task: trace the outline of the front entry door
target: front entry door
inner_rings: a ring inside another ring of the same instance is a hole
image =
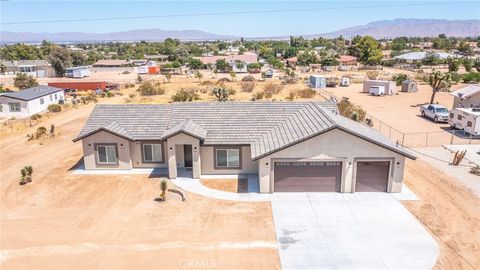
[[[184,145],[184,157],[185,167],[187,167],[191,168],[192,166],[192,159],[193,161],[192,152],[192,145]]]

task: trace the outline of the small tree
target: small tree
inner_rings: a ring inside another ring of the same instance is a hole
[[[427,52],[422,60],[423,65],[432,66],[438,65],[440,59],[439,58],[438,54],[437,54],[433,52]]]
[[[436,71],[434,70],[429,76],[428,82],[429,84],[432,88],[432,93],[430,101],[430,104],[433,104],[435,99],[435,95],[439,92],[444,91],[449,91],[451,84],[451,75],[448,73],[441,73],[440,71]]]
[[[224,60],[226,59],[218,59],[216,62],[215,67],[216,65],[216,69],[222,72],[226,72],[230,67],[228,63]]]
[[[212,94],[216,97],[217,101],[223,102],[228,100],[230,94],[228,90],[226,88],[222,87],[216,87],[212,90]]]
[[[26,73],[17,73],[14,79],[14,86],[20,89],[30,88],[31,87],[38,86],[38,82],[37,81],[33,76],[25,74]]]
[[[168,188],[168,181],[164,178],[163,178],[160,183],[161,194],[160,196],[162,201],[165,201],[166,199],[166,192]]]
[[[168,82],[169,84],[172,77],[172,74],[171,73],[167,73],[164,75]]]
[[[458,71],[460,66],[460,62],[457,59],[449,57],[447,60],[448,67],[448,71],[451,72],[456,72]]]
[[[196,77],[199,81],[200,83],[201,81],[201,80],[203,77],[203,75],[200,71],[196,70],[195,75],[195,79]]]
[[[471,72],[474,64],[474,61],[472,59],[468,58],[465,58],[461,61],[466,71],[467,72]]]
[[[407,80],[408,78],[407,74],[398,74],[394,76],[393,75],[393,79],[396,83],[396,86],[400,86],[401,85],[403,81]]]
[[[21,172],[20,182],[20,185],[23,185],[32,181],[32,178],[33,170],[32,166],[24,166],[26,167],[22,168],[20,172]]]
[[[229,74],[233,81],[234,79],[235,81],[236,75],[237,74],[233,71],[230,71]]]

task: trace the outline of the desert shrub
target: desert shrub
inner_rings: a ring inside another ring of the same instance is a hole
[[[248,75],[242,78],[243,83],[244,82],[251,82],[255,81],[255,79],[252,75]]]
[[[217,83],[218,84],[220,84],[218,85],[225,83],[225,82],[229,82],[233,81],[227,78],[222,78],[218,80]]]
[[[407,74],[398,74],[393,76],[393,80],[396,82],[396,86],[400,86],[401,85],[403,81],[407,80],[408,78]]]
[[[32,181],[33,169],[33,167],[31,166],[25,166],[25,167],[21,169],[20,173],[21,173],[20,181],[20,185],[23,185],[27,183]]]
[[[43,115],[38,114],[34,114],[31,116],[31,120],[37,120],[43,117],[41,116]]]
[[[307,87],[307,88],[300,89],[296,91],[296,95],[300,98],[312,98],[316,95],[316,91],[312,89]]]
[[[136,84],[130,83],[126,83],[124,86],[125,89],[133,88],[135,85]]]
[[[110,91],[107,91],[106,93],[106,97],[113,97],[114,95],[114,93]]]
[[[236,94],[236,90],[232,88],[227,88],[227,90],[230,96],[232,96]]]
[[[379,71],[375,71],[372,70],[368,71],[367,70],[366,75],[369,80],[376,80],[379,76],[380,75]]]
[[[41,126],[39,127],[38,127],[35,134],[35,138],[38,139],[42,137],[47,133],[47,129],[45,127]]]
[[[469,172],[472,174],[479,176],[480,176],[480,167],[479,165],[475,165],[477,166],[471,168]]]
[[[188,101],[199,100],[200,98],[198,94],[196,93],[195,89],[180,89],[171,97],[172,101],[177,102],[184,102]]]
[[[291,91],[287,97],[285,99],[289,101],[293,101],[295,99],[295,95],[294,92]]]
[[[276,83],[268,83],[263,87],[264,91],[264,94],[266,98],[270,98],[274,95],[279,94],[283,88],[284,87],[280,84]]]
[[[249,93],[253,92],[253,91],[255,87],[255,83],[251,81],[245,81],[240,84],[242,92],[246,92]]]
[[[50,104],[49,106],[48,104],[48,108],[47,106],[49,112],[53,112],[58,113],[56,112],[61,112],[62,108],[61,105],[57,104]]]
[[[207,86],[214,85],[215,83],[209,80],[207,80],[200,82],[199,85],[203,86]]]
[[[480,72],[470,72],[465,74],[464,74],[462,78],[463,82],[467,83],[480,82]]]
[[[143,82],[137,90],[140,94],[140,95],[144,96],[157,95],[161,95],[165,94],[165,89],[160,85],[162,84],[158,83],[153,84],[150,82]]]
[[[260,100],[264,98],[265,96],[265,95],[264,91],[259,91],[254,93],[253,92],[252,99],[253,100]]]
[[[459,74],[455,72],[451,72],[453,73],[450,73],[450,77],[451,81],[457,83],[461,81],[462,79],[462,75]]]
[[[366,111],[360,106],[358,106],[351,102],[346,98],[343,98],[337,105],[340,114],[345,117],[349,118],[358,122],[360,121],[364,121],[366,117]]]
[[[223,87],[216,87],[212,89],[212,95],[215,96],[216,100],[221,102],[226,101],[227,101],[230,95],[230,94],[229,90]]]
[[[132,94],[129,94],[128,98],[133,99],[137,96],[136,95],[135,93],[130,93]]]

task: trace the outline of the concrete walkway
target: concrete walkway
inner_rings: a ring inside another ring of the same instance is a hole
[[[437,259],[439,250],[436,242],[416,219],[398,200],[386,193],[356,193],[352,194],[330,193],[277,193],[272,196],[272,207],[280,257],[283,269],[407,269],[432,269]]]
[[[263,194],[256,192],[250,192],[250,188],[248,193],[238,193],[226,192],[213,189],[207,187],[202,184],[199,179],[185,178],[178,178],[171,181],[178,187],[182,189],[196,194],[213,198],[218,199],[234,201],[251,201],[249,202],[258,201],[270,201],[271,194]],[[255,181],[255,179],[250,179],[250,177],[256,177],[254,176],[249,176],[249,185],[251,181]],[[258,179],[256,181],[258,184]]]

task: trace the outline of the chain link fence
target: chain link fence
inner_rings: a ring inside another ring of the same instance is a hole
[[[443,131],[424,132],[412,133],[404,133],[380,120],[370,115],[366,115],[366,123],[371,127],[376,129],[393,141],[405,147],[419,147],[438,146],[446,144],[480,144],[480,139],[469,134],[462,130],[447,129]]]

